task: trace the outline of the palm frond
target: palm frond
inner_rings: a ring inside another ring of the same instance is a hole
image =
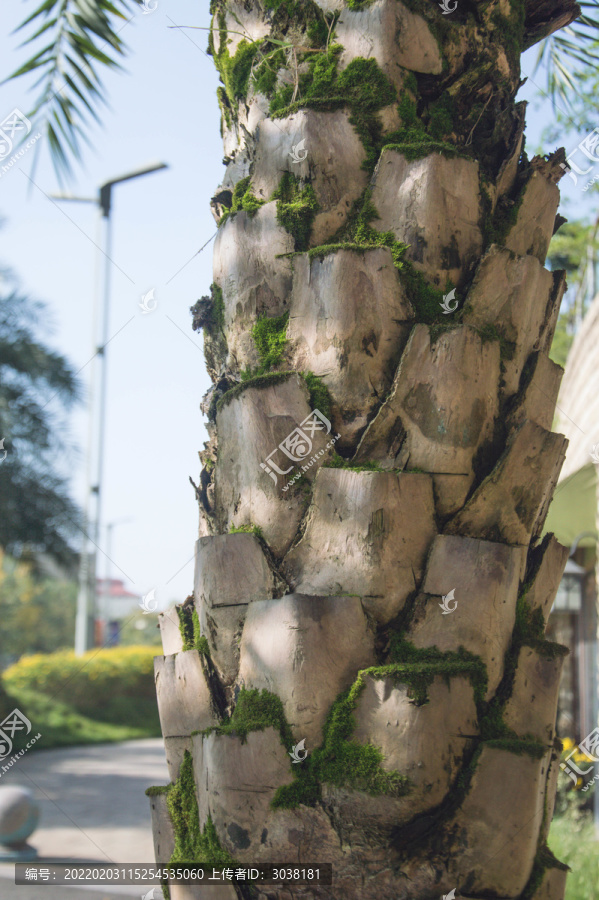
[[[597,70],[599,58],[599,20],[596,16],[599,12],[599,0],[580,0],[581,15],[571,24],[540,41],[533,75],[542,67],[546,67],[547,79],[547,92],[555,109],[560,107],[567,112],[573,110],[574,99],[581,96],[586,76]]]
[[[99,110],[106,102],[101,73],[107,69],[121,69],[120,61],[126,54],[126,46],[120,35],[141,0],[43,0],[17,28],[17,32],[32,30],[20,46],[36,45],[35,52],[5,80],[11,80],[36,71],[41,73],[33,88],[41,86],[41,90],[27,115],[39,129],[45,131],[57,177],[62,181],[71,174],[73,161],[81,159],[80,142],[85,139],[90,118],[99,121]],[[36,48],[41,39],[45,42],[41,49]]]

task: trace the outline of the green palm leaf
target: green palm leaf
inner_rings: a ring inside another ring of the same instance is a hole
[[[85,141],[90,118],[99,121],[98,110],[106,101],[101,75],[102,70],[121,68],[119,60],[126,56],[126,46],[119,35],[141,0],[44,0],[23,21],[17,31],[32,29],[21,46],[35,45],[42,37],[46,43],[8,77],[7,81],[39,70],[40,76],[33,86],[42,88],[27,116],[41,129],[45,130],[55,170],[60,181],[72,173],[72,161],[81,159],[81,140]]]
[[[581,96],[586,76],[596,71],[599,58],[599,18],[594,17],[599,13],[599,0],[583,0],[579,3],[582,13],[573,23],[563,28],[557,33],[546,38],[540,42],[533,75],[540,67],[545,66],[547,73],[547,91],[555,108],[560,106],[567,111],[572,111],[574,98]]]

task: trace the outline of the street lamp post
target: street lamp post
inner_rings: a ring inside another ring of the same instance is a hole
[[[94,314],[94,353],[100,366],[97,405],[93,392],[90,401],[90,429],[88,435],[86,493],[84,508],[84,531],[79,566],[79,583],[75,632],[75,654],[82,655],[94,642],[94,635],[97,556],[101,537],[102,517],[102,487],[104,462],[107,385],[107,364],[106,349],[110,335],[110,287],[112,240],[112,190],[115,185],[168,168],[165,163],[157,162],[109,180],[100,185],[98,198],[85,198],[63,193],[53,195],[53,199],[77,202],[91,202],[99,207],[101,218],[105,223],[104,252],[105,257],[102,307],[101,342],[97,344],[97,322]],[[95,510],[93,540],[95,546],[94,565],[90,567],[89,534],[92,496],[95,496]],[[95,480],[93,476],[93,456],[94,442],[96,446]]]

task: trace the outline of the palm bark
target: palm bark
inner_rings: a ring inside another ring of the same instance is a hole
[[[204,327],[206,359],[214,384],[203,406],[210,421],[198,494],[201,513],[194,596],[180,611],[183,639],[171,615],[161,617],[166,656],[157,660],[158,699],[174,791],[152,798],[158,856],[212,860],[216,848],[238,862],[333,863],[334,886],[257,888],[258,898],[314,897],[425,900],[453,890],[471,898],[563,898],[565,871],[546,849],[559,763],[555,715],[563,649],[546,641],[543,630],[568,552],[552,538],[539,538],[567,443],[550,429],[562,371],[548,356],[565,281],[542,267],[556,220],[563,151],[528,160],[523,145],[525,103],[516,103],[520,51],[575,18],[579,8],[570,2],[464,2],[447,16],[433,2],[385,0],[212,0],[211,48],[224,84],[219,91],[227,171],[212,203],[218,227],[212,293],[195,306],[195,327]],[[308,419],[313,446],[296,467],[278,447]],[[292,764],[288,752],[302,740],[309,756]],[[202,896],[201,889],[172,888],[171,897]]]

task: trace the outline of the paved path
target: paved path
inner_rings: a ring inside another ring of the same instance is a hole
[[[149,802],[143,791],[149,786],[168,783],[168,776],[162,739],[147,740],[40,751],[26,755],[0,778],[0,785],[21,785],[32,790],[40,805],[40,824],[29,841],[38,851],[39,861],[84,861],[102,863],[152,863],[153,855]],[[14,866],[0,863],[0,897],[4,900],[123,900],[134,896],[141,898],[151,887],[126,886],[92,890],[76,887],[14,886]]]

